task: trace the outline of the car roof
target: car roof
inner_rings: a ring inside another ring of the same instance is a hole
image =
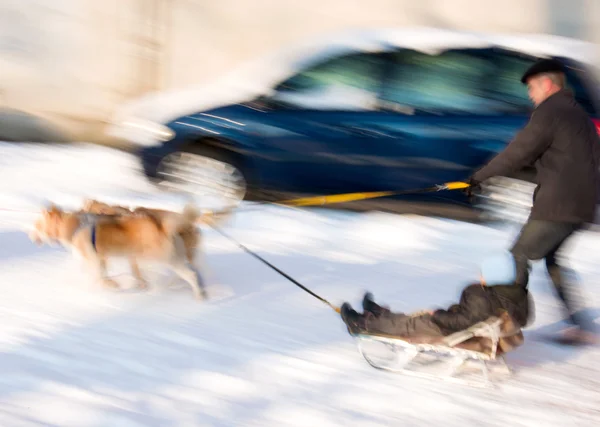
[[[118,108],[111,120],[113,124],[128,121],[132,116],[162,123],[179,116],[236,102],[264,93],[265,89],[270,87],[304,68],[333,56],[356,52],[382,52],[404,48],[435,54],[445,50],[466,48],[481,49],[497,47],[539,57],[561,57],[589,64],[597,64],[598,47],[592,43],[564,37],[542,34],[517,33],[513,34],[471,32],[425,27],[409,27],[411,28],[356,29],[319,34],[297,43],[288,44],[275,52],[261,56],[232,69],[214,81],[173,90],[150,93],[127,102]]]
[[[281,53],[282,57],[293,54],[297,54],[296,50],[313,50],[314,54],[308,57],[338,55],[346,52],[361,51],[383,51],[404,48],[435,54],[451,49],[480,48],[491,48],[495,47],[514,51],[538,57],[560,57],[569,58],[583,63],[596,64],[599,51],[597,45],[585,41],[559,36],[544,34],[514,33],[511,34],[472,32],[425,27],[410,28],[368,29],[350,30],[319,35],[294,46],[287,46]]]

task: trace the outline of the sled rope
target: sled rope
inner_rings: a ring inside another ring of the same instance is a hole
[[[315,293],[287,274],[266,260],[243,245],[233,238],[228,235],[224,232],[211,221],[207,221],[208,225],[220,234],[235,244],[247,253],[251,255],[269,267],[294,284],[317,299],[324,303],[337,312],[335,313],[340,313],[340,308],[332,304],[324,298]]]
[[[279,203],[291,206],[307,206],[324,205],[340,203],[386,197],[396,195],[405,195],[435,192],[446,190],[452,190],[461,189],[469,187],[469,183],[459,182],[450,182],[430,187],[400,191],[386,191],[372,192],[352,193],[324,196],[319,196],[295,199],[289,200],[285,200]]]
[[[387,191],[367,192],[347,193],[331,195],[315,196],[293,199],[269,201],[258,201],[249,207],[260,205],[267,204],[281,205],[291,207],[323,206],[327,205],[379,198],[402,195],[408,195],[437,192],[446,190],[450,190],[464,189],[470,187],[469,183],[463,182],[449,182],[443,184],[422,188],[399,191]]]

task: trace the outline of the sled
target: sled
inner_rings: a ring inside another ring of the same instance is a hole
[[[370,334],[353,334],[357,341],[359,352],[370,365],[378,369],[420,377],[440,379],[476,387],[496,387],[497,383],[492,377],[490,367],[494,366],[494,374],[500,373],[502,379],[512,375],[512,371],[508,366],[504,357],[507,352],[521,345],[524,341],[522,331],[506,313],[498,317],[493,316],[466,329],[444,337],[429,338],[425,337],[413,337],[405,339],[399,337]],[[380,361],[376,360],[364,347],[369,343],[382,344],[393,357]],[[444,359],[449,359],[446,364]]]

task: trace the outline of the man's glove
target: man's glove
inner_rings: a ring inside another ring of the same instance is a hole
[[[469,187],[465,188],[464,191],[470,201],[473,197],[473,195],[481,190],[480,182],[476,180],[471,176],[467,182],[469,185]]]

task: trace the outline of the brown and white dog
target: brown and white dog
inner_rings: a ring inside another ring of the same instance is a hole
[[[83,208],[78,212],[101,215],[136,215],[149,216],[160,223],[166,218],[171,217],[174,213],[172,211],[139,207],[132,210],[122,206],[112,205],[96,200],[89,199],[84,201]],[[196,218],[190,222],[183,222],[177,230],[177,233],[183,241],[185,248],[186,257],[189,263],[193,264],[196,257],[196,250],[200,243],[200,232],[196,226],[196,222],[205,220],[211,214],[205,214]]]
[[[138,260],[158,262],[168,265],[176,274],[189,283],[197,300],[206,296],[205,288],[200,274],[194,262],[194,257],[199,235],[195,225],[201,215],[193,205],[187,205],[182,213],[140,209],[136,213],[116,206],[114,212],[119,208],[127,210],[119,214],[88,213],[84,210],[77,212],[66,212],[55,206],[43,210],[41,216],[35,223],[29,238],[38,243],[57,241],[70,248],[84,259],[96,273],[103,285],[112,288],[119,288],[118,284],[107,276],[106,263],[108,259],[116,257],[129,259],[132,271],[140,289],[146,289],[148,285],[141,275],[138,264]],[[100,213],[100,205],[92,206],[88,203],[86,208]],[[105,205],[107,210],[111,206]]]

